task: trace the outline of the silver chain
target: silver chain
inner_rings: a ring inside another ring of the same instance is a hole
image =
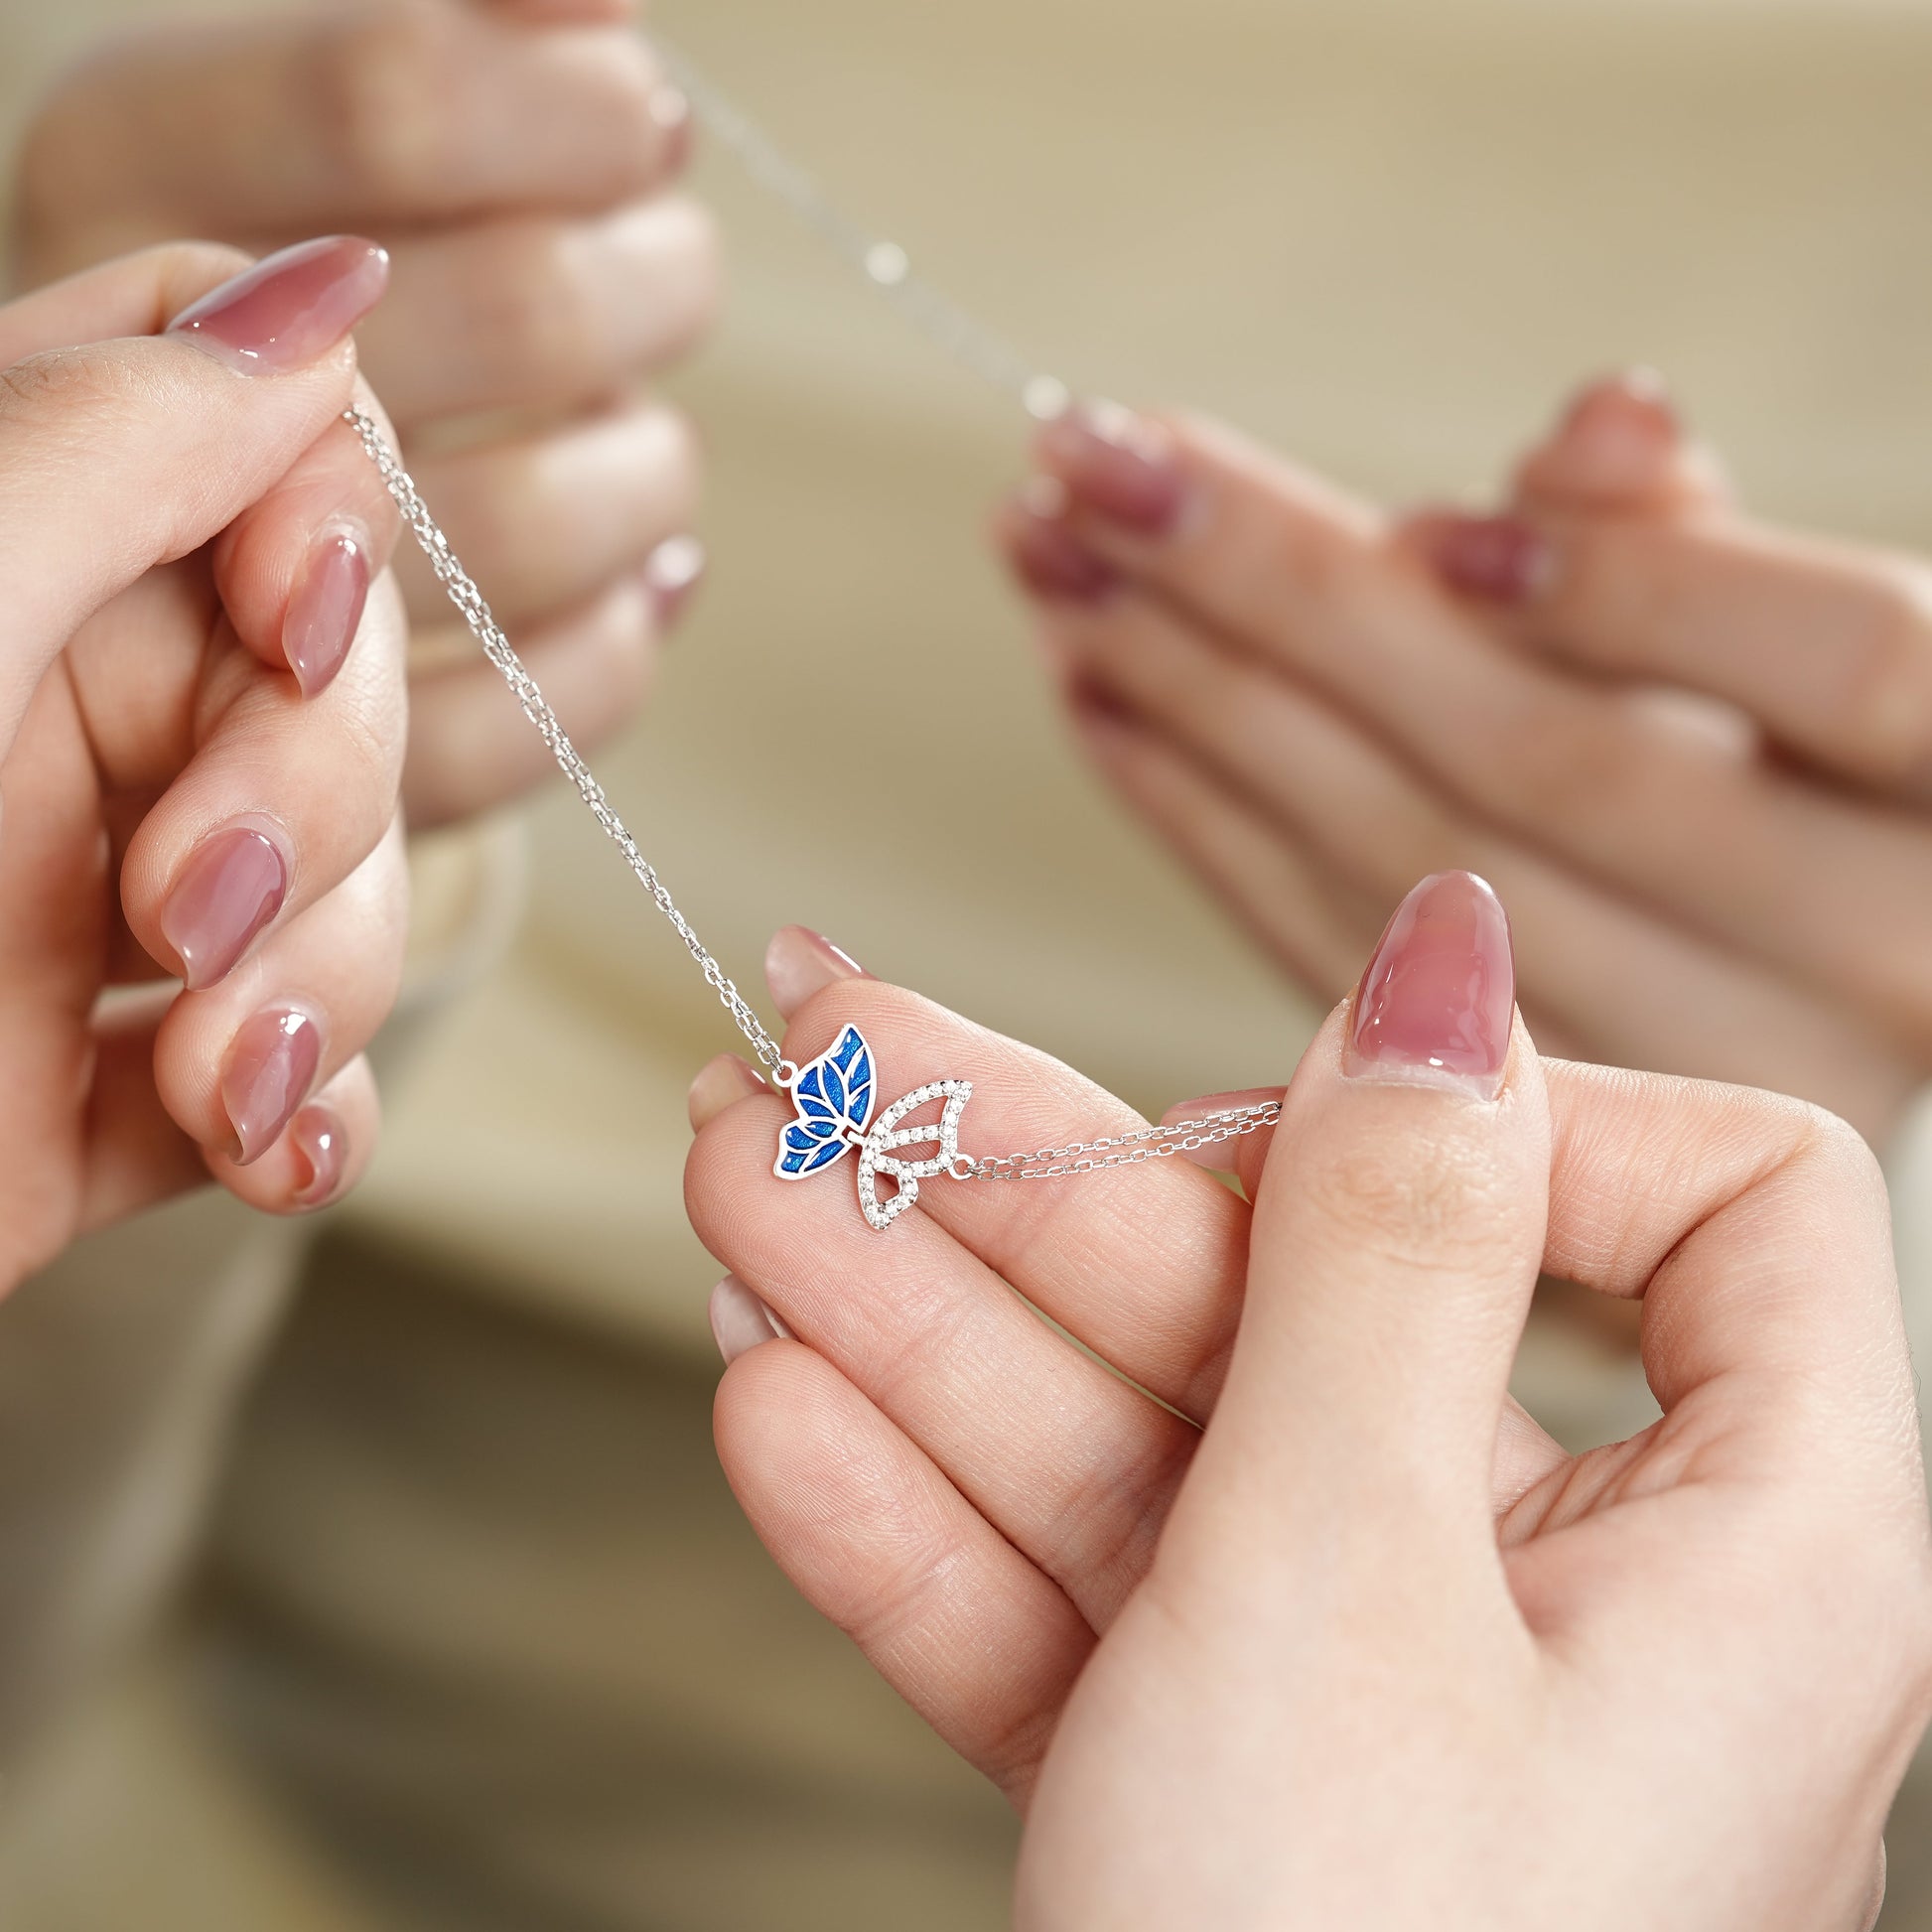
[[[976,376],[1017,399],[1030,415],[1043,422],[1063,413],[1071,398],[1065,383],[1029,361],[1005,340],[914,269],[906,250],[897,242],[869,231],[835,205],[803,168],[794,162],[685,57],[653,29],[650,44],[678,82],[706,130],[734,154],[753,181],[783,203],[832,254],[894,308],[908,325]]]
[[[356,433],[444,590],[557,760],[558,765],[700,967],[706,980],[778,1086],[789,1086],[799,1072],[700,938],[625,826],[495,618],[410,478],[367,410],[343,410],[342,417]],[[1051,1180],[1189,1154],[1271,1127],[1282,1117],[1278,1101],[1262,1101],[1224,1113],[1047,1148],[982,1160],[963,1155],[950,1171],[956,1180]],[[1035,376],[994,338],[975,330],[947,304],[936,308],[921,298],[918,315],[955,315],[962,326],[951,345],[992,380],[1031,391],[1035,401],[1052,376]],[[740,122],[750,149],[804,182],[763,140]],[[705,89],[705,118],[716,126],[720,102]],[[865,236],[841,219],[839,230],[857,248]]]
[[[373,419],[357,408],[345,411],[440,582],[567,776],[637,879],[675,930],[761,1062],[773,1074],[787,1065],[781,1048],[697,934],[608,799],[528,670],[493,618],[487,602],[462,566],[405,469],[390,449]]]

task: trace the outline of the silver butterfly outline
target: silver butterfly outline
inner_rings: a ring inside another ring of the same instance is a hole
[[[891,1103],[872,1120],[878,1082],[875,1055],[859,1030],[849,1024],[828,1051],[806,1064],[790,1087],[797,1117],[782,1131],[773,1171],[780,1179],[801,1179],[835,1166],[852,1147],[859,1150],[857,1187],[861,1208],[871,1227],[882,1232],[918,1199],[918,1181],[949,1171],[957,1160],[959,1123],[974,1088],[968,1080],[944,1080],[924,1085]],[[944,1102],[939,1122],[907,1128],[905,1116],[935,1099]],[[897,1150],[924,1144],[935,1147],[932,1157],[910,1161],[897,1158]],[[876,1182],[881,1173],[893,1178],[897,1191],[882,1199]]]

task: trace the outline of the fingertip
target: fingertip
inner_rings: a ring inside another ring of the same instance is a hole
[[[859,963],[826,936],[800,924],[780,927],[768,945],[765,961],[765,982],[780,1015],[789,1021],[817,992],[839,981],[869,977]]]
[[[704,1066],[693,1080],[687,1094],[687,1113],[692,1132],[697,1133],[731,1106],[744,1099],[770,1091],[755,1067],[738,1054],[727,1052],[716,1056]]]
[[[1574,395],[1553,431],[1523,464],[1518,477],[1519,493],[1603,503],[1647,499],[1668,491],[1682,481],[1688,444],[1681,414],[1661,376],[1653,369],[1639,366],[1593,380]]]

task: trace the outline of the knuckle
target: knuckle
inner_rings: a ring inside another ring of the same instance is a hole
[[[14,429],[38,436],[56,434],[83,441],[124,417],[129,407],[142,399],[150,380],[127,360],[81,348],[62,348],[35,354],[0,369],[0,418]]]
[[[451,35],[437,15],[425,9],[407,7],[357,20],[320,44],[309,73],[310,108],[321,158],[346,190],[381,205],[408,204],[434,192],[438,176],[437,156],[444,152],[443,116],[450,89],[446,72]]]
[[[594,278],[567,228],[553,221],[531,220],[513,223],[502,236],[501,272],[493,275],[481,293],[485,311],[478,320],[503,347],[503,353],[523,370],[525,383],[592,393],[612,386],[624,374],[615,345],[616,332]]]

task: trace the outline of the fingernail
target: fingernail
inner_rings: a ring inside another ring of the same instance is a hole
[[[1460,593],[1498,603],[1523,604],[1547,592],[1555,581],[1556,551],[1541,531],[1508,515],[1483,517],[1449,514],[1429,520],[1425,538],[1432,563],[1445,582]]]
[[[669,629],[702,577],[708,560],[702,542],[693,535],[678,535],[659,543],[643,564],[642,576],[660,629]]]
[[[1071,679],[1067,689],[1067,700],[1077,717],[1106,726],[1119,726],[1134,722],[1135,715],[1117,691],[1090,675],[1082,674]]]
[[[225,976],[281,907],[287,891],[288,868],[276,840],[253,823],[237,822],[206,838],[189,857],[159,915],[162,934],[181,960],[185,983],[192,991],[204,988]]]
[[[243,373],[277,374],[312,362],[333,346],[374,306],[386,286],[389,259],[385,249],[359,236],[339,235],[304,242],[274,253],[193,303],[169,324],[166,334],[191,342]]]
[[[313,546],[288,607],[283,627],[283,650],[305,696],[315,696],[333,680],[345,660],[362,617],[370,580],[367,537],[345,526],[324,533]]]
[[[684,91],[674,83],[663,83],[651,93],[646,104],[646,112],[662,138],[661,165],[666,175],[679,175],[688,165],[693,145],[693,118],[690,103]]]
[[[1467,872],[1449,872],[1425,878],[1403,900],[1380,939],[1357,988],[1342,1070],[1351,1076],[1376,1075],[1461,1088],[1492,1100],[1499,1093],[1509,1047],[1514,1004],[1513,957],[1507,915],[1488,884]]]
[[[238,1165],[252,1164],[276,1142],[306,1098],[318,1070],[322,1044],[320,1029],[309,1016],[290,1008],[256,1014],[237,1033],[221,1076],[221,1099],[239,1144]]]
[[[713,1289],[709,1302],[709,1316],[713,1334],[727,1365],[752,1348],[773,1339],[796,1338],[783,1321],[749,1288],[734,1275],[728,1275]]]
[[[1122,575],[1110,564],[1080,543],[1063,521],[1064,489],[1057,478],[1039,477],[1014,497],[1006,524],[1008,553],[1016,574],[1029,591],[1044,601],[1099,603],[1120,585]]]
[[[1116,403],[1092,400],[1076,405],[1041,429],[1038,445],[1081,505],[1143,536],[1170,535],[1179,523],[1186,501],[1186,485],[1171,432]]]
[[[300,1161],[299,1172],[306,1172],[307,1179],[299,1182],[294,1198],[298,1204],[309,1207],[322,1206],[334,1198],[342,1187],[346,1160],[346,1134],[339,1115],[327,1104],[315,1103],[299,1109],[287,1133]]]
[[[788,1019],[816,993],[835,982],[867,976],[857,962],[823,935],[797,924],[778,929],[768,947],[765,962],[766,985],[780,1014]]]
[[[1557,450],[1582,486],[1606,494],[1639,493],[1658,484],[1683,441],[1683,422],[1660,376],[1648,369],[1635,369],[1588,385],[1572,402],[1557,436]]]
[[[692,1130],[696,1132],[738,1101],[769,1090],[756,1069],[739,1055],[727,1052],[717,1055],[701,1069],[687,1092],[687,1112]]]

